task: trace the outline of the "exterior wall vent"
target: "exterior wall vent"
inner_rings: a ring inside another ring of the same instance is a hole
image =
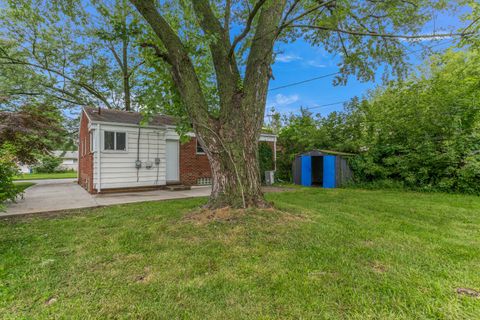
[[[209,178],[203,177],[205,178],[198,178],[197,181],[197,185],[211,185],[212,183],[212,179],[208,177]]]

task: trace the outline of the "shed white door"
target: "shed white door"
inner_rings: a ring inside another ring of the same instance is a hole
[[[166,181],[179,181],[179,140],[166,140]]]

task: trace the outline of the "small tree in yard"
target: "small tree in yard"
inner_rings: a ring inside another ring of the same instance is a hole
[[[13,184],[13,176],[18,173],[17,163],[20,162],[28,164],[36,163],[39,155],[48,153],[57,145],[63,142],[65,132],[61,125],[61,116],[56,108],[46,105],[26,105],[0,111],[0,206],[6,200],[14,200],[20,191]]]
[[[3,208],[3,204],[6,200],[10,200],[14,201],[19,193],[19,190],[14,186],[13,181],[13,177],[17,172],[18,170],[11,152],[7,152],[7,149],[0,148],[0,212]]]
[[[405,48],[401,41],[443,36],[438,34],[428,35],[420,34],[422,25],[429,20],[432,11],[447,8],[447,3],[442,1],[315,1],[287,0],[211,1],[205,0],[175,1],[130,0],[154,32],[142,46],[152,48],[158,58],[157,67],[160,80],[158,84],[169,82],[164,75],[166,70],[178,95],[181,106],[209,158],[213,175],[213,188],[208,207],[264,207],[268,205],[262,196],[258,160],[258,141],[263,122],[269,80],[272,76],[275,42],[303,38],[315,46],[320,46],[329,52],[341,54],[342,60],[335,83],[345,83],[347,75],[356,74],[361,80],[369,80],[373,78],[376,67],[385,62],[388,66],[385,72],[402,75],[406,68],[402,58]],[[232,26],[240,31],[231,32]]]

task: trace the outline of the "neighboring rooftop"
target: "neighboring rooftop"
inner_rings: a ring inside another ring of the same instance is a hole
[[[84,107],[84,111],[86,112],[88,116],[91,121],[97,121],[115,123],[132,124],[139,125],[142,121],[144,117],[140,113],[127,111],[116,110],[101,108]],[[152,126],[175,125],[175,120],[173,117],[164,115],[155,115],[148,121],[148,125]]]
[[[55,150],[57,151],[52,151],[52,153],[54,156],[61,157],[65,159],[77,159],[78,157],[78,151],[69,151]]]

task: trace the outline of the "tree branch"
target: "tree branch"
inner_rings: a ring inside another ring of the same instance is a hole
[[[462,30],[462,34],[465,34],[468,29],[469,29],[476,23],[480,20],[480,16],[478,17],[472,21],[469,25]]]
[[[301,14],[285,22],[286,19],[281,23],[278,31],[277,34],[281,34],[280,33],[283,29],[291,24],[296,21],[317,10],[323,7],[327,6],[332,3],[336,1],[337,0],[329,0],[331,1],[324,2],[319,5],[308,10],[307,10]]]
[[[4,94],[8,96],[45,96],[45,93],[39,92],[18,91],[17,91],[13,91],[9,92],[6,92],[0,93],[0,95]],[[83,105],[83,106],[87,105],[86,103],[75,101],[62,97],[55,95],[52,94],[51,97],[65,102],[77,105]]]
[[[134,66],[132,68],[128,73],[128,77],[130,77],[136,70],[137,69],[141,66],[147,62],[144,60],[143,60]]]
[[[225,32],[225,36],[229,41],[230,37],[229,32],[230,31],[230,27],[231,9],[231,4],[232,6],[231,0],[226,0],[224,23],[224,24],[223,28]]]
[[[152,43],[141,43],[140,46],[144,48],[148,47],[154,49],[155,53],[156,56],[162,59],[166,62],[170,64],[172,63],[169,60],[168,54],[162,51],[159,46],[156,45]]]
[[[122,62],[120,58],[113,45],[111,44],[109,45],[107,45],[107,46],[111,52],[112,52],[114,57],[121,69],[125,68],[124,67]]]
[[[244,29],[242,33],[235,37],[233,42],[230,48],[228,56],[230,57],[234,55],[235,48],[237,44],[247,36],[251,28],[254,19],[258,12],[262,6],[266,1],[267,0],[259,0],[255,5],[248,18]]]
[[[146,0],[130,0],[149,25],[165,47],[167,51],[166,55],[172,66],[171,73],[190,118],[195,119],[199,122],[207,124],[210,118],[206,101],[202,91],[201,86],[193,65],[181,40],[162,15],[158,11],[156,7],[156,1]]]
[[[108,108],[112,108],[111,104],[108,101],[101,93],[91,86],[89,84],[75,80],[72,78],[56,70],[49,67],[39,65],[25,61],[23,61],[9,57],[0,57],[1,58],[9,60],[9,62],[0,62],[0,65],[24,65],[29,66],[47,71],[51,73],[57,74],[57,75],[66,79],[72,83],[76,84],[81,87],[94,96],[103,102]]]
[[[293,28],[316,29],[327,31],[336,32],[353,35],[362,36],[367,36],[389,38],[411,39],[436,38],[440,38],[453,37],[457,36],[461,37],[472,34],[475,32],[459,33],[436,34],[418,35],[405,35],[389,34],[373,32],[367,32],[355,30],[350,30],[333,27],[320,26],[312,25],[291,25],[287,27]]]

